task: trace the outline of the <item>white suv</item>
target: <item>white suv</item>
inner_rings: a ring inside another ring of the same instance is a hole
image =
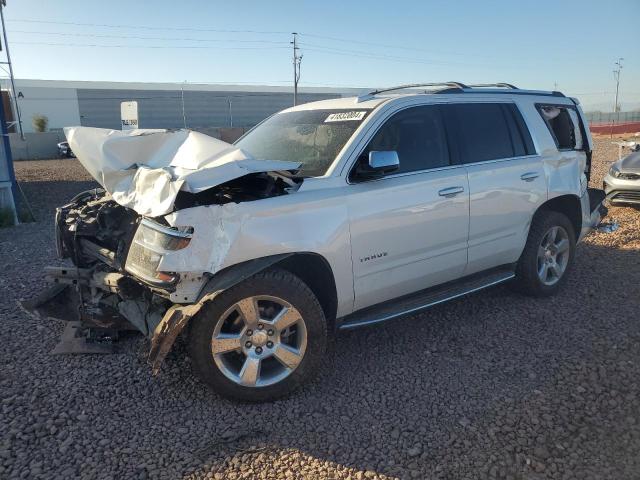
[[[588,189],[592,143],[579,102],[558,92],[526,91],[507,84],[469,86],[451,81],[444,84],[411,85],[375,91],[357,98],[342,98],[304,104],[273,115],[244,135],[235,145],[254,159],[252,171],[210,188],[179,192],[168,213],[150,218],[120,205],[107,191],[87,191],[57,211],[57,238],[60,255],[72,257],[79,269],[51,269],[48,274],[57,281],[80,284],[84,327],[105,327],[95,312],[116,311],[152,340],[150,359],[156,373],[178,334],[187,332],[189,350],[196,373],[220,394],[238,399],[260,401],[282,396],[308,379],[324,360],[329,338],[335,331],[379,323],[506,281],[526,294],[542,296],[554,293],[564,282],[573,261],[577,243],[601,220],[603,192]],[[297,169],[272,171],[271,160],[297,163]],[[75,153],[81,159],[82,146],[69,139]],[[254,168],[262,160],[269,171]]]

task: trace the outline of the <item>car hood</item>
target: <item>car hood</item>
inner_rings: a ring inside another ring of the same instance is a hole
[[[68,127],[63,130],[71,148],[80,162],[100,185],[121,205],[131,208],[141,215],[153,217],[164,215],[172,211],[177,194],[180,190],[197,193],[251,173],[299,169],[301,164],[296,162],[263,160],[256,160],[246,152],[235,146],[201,133],[185,129],[177,130],[136,130],[124,131],[86,127]]]
[[[620,171],[625,172],[640,173],[640,152],[635,152],[618,161],[618,167]]]

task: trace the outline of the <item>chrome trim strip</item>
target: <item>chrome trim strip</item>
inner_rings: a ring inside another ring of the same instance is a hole
[[[504,277],[481,286],[470,289],[448,297],[427,303],[423,305],[382,317],[369,320],[364,320],[352,323],[345,323],[339,326],[339,330],[348,330],[368,325],[380,323],[402,316],[422,310],[466,295],[507,281],[515,277],[515,273],[509,273]]]

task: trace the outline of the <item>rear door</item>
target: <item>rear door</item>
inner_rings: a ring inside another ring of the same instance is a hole
[[[470,194],[470,215],[467,274],[517,261],[524,246],[532,216],[538,206],[547,199],[547,190],[542,161],[536,153],[528,130],[516,105],[512,103],[466,103],[445,105],[448,128],[456,135],[456,156],[459,162],[465,166],[468,175]]]
[[[425,105],[407,108],[393,115],[378,131],[360,156],[359,161],[366,162],[369,150],[397,151],[400,163],[399,170],[376,180],[360,178],[351,174],[349,192],[347,199],[349,209],[355,296],[355,310],[457,278],[463,274],[467,258],[467,238],[469,222],[469,192],[466,170],[462,165],[451,165],[445,130],[439,105]]]

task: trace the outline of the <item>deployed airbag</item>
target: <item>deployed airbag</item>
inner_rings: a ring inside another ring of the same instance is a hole
[[[85,127],[66,127],[64,131],[70,146],[79,161],[113,198],[118,204],[131,208],[141,215],[153,217],[164,215],[172,211],[175,199],[180,190],[196,193],[251,173],[299,169],[301,163],[275,160],[256,160],[246,152],[232,145],[201,133],[188,130],[136,130],[124,131]]]

